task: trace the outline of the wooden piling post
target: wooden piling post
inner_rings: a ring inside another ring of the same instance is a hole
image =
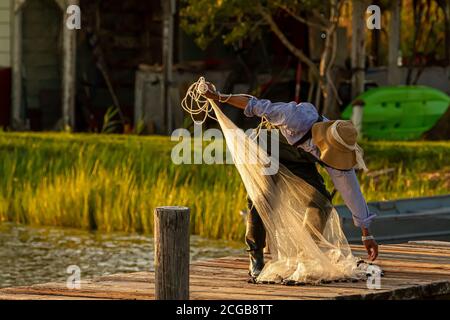
[[[154,223],[155,257],[154,261],[155,271],[155,300],[185,300],[189,299],[189,262],[190,258],[189,231],[190,210],[186,207],[167,206],[155,208]]]

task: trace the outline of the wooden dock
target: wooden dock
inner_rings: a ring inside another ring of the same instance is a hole
[[[450,243],[443,242],[425,241],[427,242],[411,242],[407,244],[385,245],[380,245],[380,256],[376,263],[384,270],[385,275],[381,279],[381,289],[375,290],[368,289],[365,281],[301,286],[291,286],[247,283],[247,274],[248,262],[246,256],[230,257],[192,262],[190,269],[190,299],[294,299],[299,300],[312,299],[450,299]],[[12,299],[16,300],[27,299],[43,300],[50,299],[155,299],[154,272],[138,272],[134,273],[105,276],[90,280],[82,281],[81,289],[66,289],[66,283],[50,283],[21,287],[5,288],[0,290],[0,299]],[[365,257],[365,253],[362,246],[351,246],[357,256]]]

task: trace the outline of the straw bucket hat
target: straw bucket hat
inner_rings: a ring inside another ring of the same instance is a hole
[[[358,132],[351,121],[337,120],[335,121],[319,122],[314,124],[312,128],[312,137],[314,142],[320,151],[320,158],[322,162],[333,168],[343,170],[349,170],[353,168],[367,169],[364,163],[362,150],[357,143]]]

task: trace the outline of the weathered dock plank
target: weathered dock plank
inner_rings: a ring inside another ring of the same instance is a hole
[[[354,282],[336,282],[318,285],[289,286],[266,284],[252,284],[247,282],[247,274],[248,262],[246,256],[230,257],[199,261],[190,265],[190,299],[221,299],[225,300],[234,299],[293,299],[297,300],[312,299],[413,299],[450,297],[450,247],[443,243],[423,242],[406,244],[384,245],[380,246],[380,256],[376,263],[384,270],[385,275],[381,280],[381,288],[377,290],[368,289],[367,285],[364,281]],[[137,272],[135,273],[109,275],[83,281],[80,289],[67,289],[65,283],[50,283],[21,287],[4,288],[0,290],[0,299],[23,300],[23,299],[38,300],[53,299],[57,300],[96,299],[155,299],[155,276],[153,272]],[[363,246],[352,246],[354,253],[358,256],[365,257],[365,252]]]

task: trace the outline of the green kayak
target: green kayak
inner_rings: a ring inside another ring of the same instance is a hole
[[[381,87],[370,89],[359,96],[353,101],[360,100],[364,101],[363,114],[363,125],[362,130],[363,136],[369,139],[392,140],[409,140],[420,139],[423,133],[431,129],[447,110],[450,105],[450,97],[446,94],[436,89],[424,86],[392,86],[390,87]],[[344,119],[350,119],[352,114],[352,106],[351,104],[345,108],[342,117]]]

